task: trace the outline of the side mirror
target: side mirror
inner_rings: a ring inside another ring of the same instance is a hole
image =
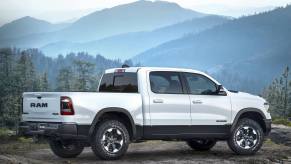
[[[216,90],[217,95],[226,96],[227,94],[222,85],[218,85],[217,88],[217,92]]]

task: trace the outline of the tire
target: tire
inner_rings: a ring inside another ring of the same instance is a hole
[[[264,134],[261,126],[255,121],[251,119],[246,118],[242,118],[244,119],[239,120],[238,124],[236,125],[234,129],[231,133],[230,137],[227,142],[229,147],[233,151],[237,154],[244,155],[252,155],[256,153],[261,147],[263,143],[264,138]]]
[[[193,149],[199,151],[207,151],[211,149],[216,143],[216,140],[210,140],[200,139],[198,140],[199,139],[195,140],[187,141],[187,144]]]
[[[126,153],[130,141],[130,137],[127,129],[123,123],[117,120],[107,120],[102,122],[101,123],[97,128],[95,131],[94,139],[93,137],[92,142],[92,149],[96,156],[102,159],[107,160],[115,160],[120,158]]]
[[[49,142],[50,147],[53,153],[58,156],[62,158],[72,158],[76,157],[81,154],[84,148],[79,142],[73,141],[63,141],[50,139]]]

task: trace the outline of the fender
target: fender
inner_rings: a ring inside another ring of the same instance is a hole
[[[230,132],[232,132],[239,119],[241,115],[247,112],[255,112],[260,114],[263,118],[263,119],[267,119],[266,118],[264,114],[260,109],[254,108],[245,108],[241,110],[236,114],[236,115],[231,127]]]
[[[132,125],[133,138],[135,138],[136,134],[136,127],[133,119],[131,115],[126,109],[115,107],[108,107],[110,108],[105,108],[99,111],[96,115],[90,127],[89,132],[89,137],[91,138],[93,135],[94,129],[95,129],[97,124],[99,120],[102,115],[108,112],[116,112],[125,114],[129,119],[130,121],[131,127]]]

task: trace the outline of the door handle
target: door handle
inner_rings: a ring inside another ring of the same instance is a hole
[[[163,99],[154,99],[153,102],[156,103],[163,103]]]
[[[192,103],[195,104],[202,104],[202,101],[200,100],[193,100]]]

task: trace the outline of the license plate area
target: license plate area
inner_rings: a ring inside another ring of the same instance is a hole
[[[30,123],[30,129],[33,131],[48,130],[56,130],[60,127],[59,126],[58,124],[44,123]]]
[[[38,129],[41,130],[45,129],[49,126],[48,125],[47,123],[39,123],[38,125]]]

